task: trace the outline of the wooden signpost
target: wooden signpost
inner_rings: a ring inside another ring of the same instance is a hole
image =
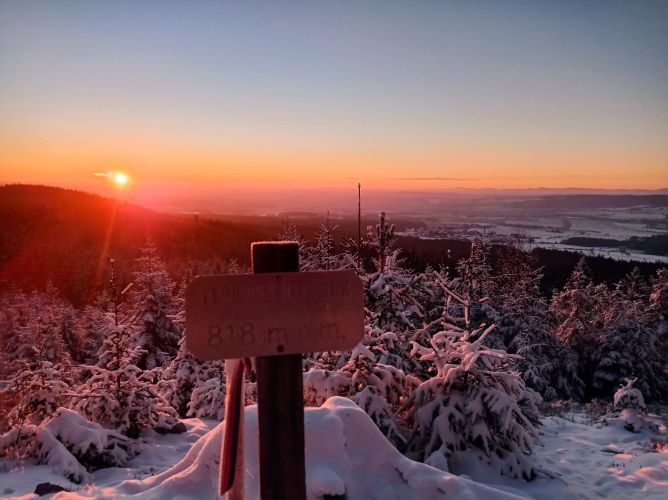
[[[208,360],[256,357],[258,402],[260,477],[261,495],[264,500],[305,499],[304,427],[302,353],[351,349],[361,340],[363,332],[363,298],[361,281],[353,271],[324,271],[299,273],[298,243],[294,242],[259,242],[251,245],[253,275],[202,276],[195,279],[186,292],[186,346],[199,359]]]

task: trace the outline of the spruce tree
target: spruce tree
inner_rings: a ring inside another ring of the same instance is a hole
[[[577,264],[564,288],[553,296],[549,309],[555,320],[555,335],[558,342],[558,354],[555,360],[555,386],[562,397],[589,400],[593,394],[593,379],[596,363],[598,345],[602,323],[602,319],[599,315],[599,306],[607,301],[603,296],[605,289],[591,284],[584,256]]]
[[[166,361],[174,357],[178,349],[178,342],[181,336],[181,330],[174,320],[174,316],[178,313],[178,304],[175,298],[175,284],[168,275],[165,265],[159,258],[157,248],[149,239],[136,262],[132,292],[133,300],[132,307],[135,320],[134,334],[131,340],[131,347],[139,353],[139,357],[132,361],[141,369],[151,369],[162,366]]]

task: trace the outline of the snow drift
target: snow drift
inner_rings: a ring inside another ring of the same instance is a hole
[[[391,498],[429,499],[451,497],[468,499],[479,498],[519,498],[510,494],[446,473],[404,457],[389,443],[365,412],[347,398],[331,397],[319,408],[305,408],[306,465],[307,497],[313,499],[329,496],[344,496],[348,499]],[[183,459],[172,467],[157,475],[141,480],[125,481],[113,489],[114,497],[136,495],[140,498],[216,498],[220,451],[223,428],[221,424],[197,441]],[[258,474],[257,406],[246,407],[245,418],[245,497],[251,499],[260,498]],[[86,490],[83,494],[95,497],[105,496],[105,489]],[[80,493],[60,493],[56,498],[81,497]]]

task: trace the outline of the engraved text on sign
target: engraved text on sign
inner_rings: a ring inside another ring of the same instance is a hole
[[[186,293],[186,345],[198,359],[207,360],[351,349],[361,340],[363,333],[363,297],[361,280],[351,271],[319,271],[299,273],[269,273],[263,274],[204,276],[194,279]]]

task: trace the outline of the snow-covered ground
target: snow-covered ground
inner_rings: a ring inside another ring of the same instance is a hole
[[[652,440],[662,438],[646,429],[638,433],[633,433],[624,429],[624,423],[618,419],[607,419],[608,425],[593,422],[591,418],[580,412],[571,415],[546,417],[542,419],[541,445],[537,447],[535,455],[536,464],[554,479],[544,476],[528,483],[492,475],[489,471],[469,463],[454,471],[499,489],[534,498],[555,500],[569,498],[585,499],[602,498],[627,499],[647,498],[663,499],[668,498],[668,444],[652,449]],[[665,425],[662,429],[664,444],[667,437]]]
[[[556,243],[543,241],[539,241],[532,244],[536,247],[574,252],[580,253],[587,256],[599,256],[624,261],[640,262],[661,263],[668,263],[668,257],[643,253],[635,251],[627,251],[614,248],[590,247],[586,247]]]
[[[543,418],[542,445],[536,450],[535,461],[546,472],[529,483],[493,474],[480,462],[463,458],[450,474],[411,460],[398,453],[378,430],[368,416],[348,399],[330,398],[321,408],[305,410],[307,490],[309,498],[346,494],[347,499],[430,498],[531,498],[552,499],[575,498],[668,498],[668,445],[651,447],[652,438],[657,439],[657,429],[630,433],[619,419],[608,419],[608,425],[593,424],[583,413]],[[123,468],[109,468],[93,472],[94,483],[86,486],[75,485],[51,471],[49,467],[21,464],[6,460],[0,462],[0,495],[4,497],[37,498],[32,492],[37,484],[46,481],[64,486],[72,491],[54,494],[57,499],[136,497],[150,499],[179,498],[216,498],[222,426],[214,421],[189,419],[184,421],[188,430],[182,435],[162,435],[148,432],[144,450]],[[257,425],[256,407],[246,407],[245,493],[247,498],[258,498]],[[668,436],[664,423],[657,427],[664,441]]]
[[[459,238],[468,239],[483,232],[492,239],[501,242],[512,242],[519,238],[531,242],[531,246],[576,252],[587,255],[608,257],[617,260],[668,263],[668,256],[646,254],[639,251],[622,248],[588,247],[563,244],[562,241],[575,237],[626,240],[632,237],[646,237],[666,234],[665,220],[668,215],[668,207],[641,207],[560,211],[552,216],[525,214],[519,214],[515,212],[489,215],[478,215],[474,219],[448,216],[436,224],[431,223],[424,227],[406,229],[401,234],[429,239],[440,238]]]

